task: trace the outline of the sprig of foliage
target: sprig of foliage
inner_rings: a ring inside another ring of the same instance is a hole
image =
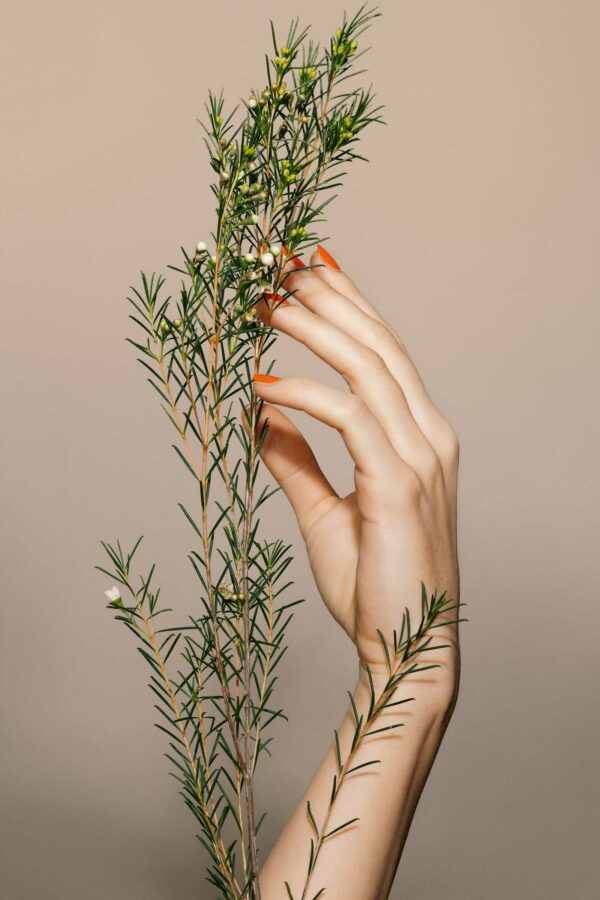
[[[156,617],[170,611],[159,605],[159,589],[153,588],[154,568],[136,580],[130,571],[139,542],[127,553],[117,544],[103,544],[112,568],[99,568],[119,585],[106,593],[116,618],[135,634],[141,654],[151,667],[150,686],[158,699],[159,727],[169,738],[169,758],[184,799],[200,825],[199,838],[210,856],[207,878],[224,898],[259,897],[257,835],[262,821],[255,814],[253,782],[257,763],[269,749],[268,726],[284,712],[272,703],[276,671],[285,651],[285,634],[296,602],[284,602],[290,546],[259,538],[260,509],[274,491],[257,487],[259,453],[268,425],[258,426],[261,404],[252,390],[252,377],[259,372],[274,341],[273,330],[256,316],[258,302],[271,310],[286,297],[284,261],[316,242],[316,229],[345,174],[345,166],[358,158],[357,142],[365,127],[382,120],[371,89],[351,88],[347,81],[357,74],[358,40],[379,12],[362,6],[355,16],[345,19],[324,48],[313,42],[295,19],[281,45],[271,24],[273,55],[266,55],[266,84],[239,107],[227,112],[223,96],[209,93],[206,124],[202,122],[215,180],[210,187],[216,202],[216,224],[211,249],[201,240],[192,252],[182,247],[182,263],[169,267],[182,277],[175,297],[165,293],[165,277],[144,274],[129,298],[141,336],[131,341],[178,439],[173,448],[191,476],[190,502],[180,505],[195,537],[189,558],[199,583],[201,607],[185,626],[155,628]]]
[[[448,598],[445,592],[429,596],[423,583],[421,589],[421,617],[417,628],[412,630],[409,609],[405,609],[399,631],[394,629],[391,644],[379,629],[378,635],[384,651],[387,667],[387,679],[382,689],[376,690],[371,668],[365,664],[369,682],[369,703],[367,712],[360,715],[353,696],[349,691],[354,728],[349,751],[343,756],[338,732],[334,731],[336,752],[336,772],[333,777],[329,803],[321,823],[317,824],[309,801],[307,801],[307,816],[312,830],[306,879],[300,900],[308,900],[311,879],[320,854],[327,840],[360,820],[354,817],[330,829],[330,820],[342,788],[348,776],[356,772],[379,764],[380,760],[374,759],[355,764],[357,754],[368,737],[394,730],[403,726],[401,722],[380,726],[377,721],[384,711],[414,701],[412,697],[394,699],[402,682],[419,673],[438,668],[440,663],[420,664],[419,659],[424,653],[439,651],[448,648],[450,644],[436,642],[433,632],[440,627],[450,627],[466,620],[458,617],[458,612],[464,604]],[[295,900],[290,885],[286,881],[285,886],[290,900]],[[311,900],[317,900],[326,890],[322,887]]]

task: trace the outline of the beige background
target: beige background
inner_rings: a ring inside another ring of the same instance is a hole
[[[594,0],[383,0],[384,16],[372,31],[369,69],[390,123],[364,141],[371,165],[357,165],[330,216],[328,246],[404,336],[436,400],[462,436],[461,527],[463,584],[471,622],[464,630],[464,678],[459,705],[415,819],[393,896],[421,900],[589,900],[598,896],[598,547],[599,129],[598,110],[600,4]],[[179,246],[207,237],[212,224],[207,162],[198,124],[208,87],[224,87],[231,102],[262,82],[269,14],[283,27],[297,11],[321,38],[338,24],[338,4],[140,0],[58,1],[6,5],[2,24],[2,370],[2,714],[1,895],[9,900],[186,900],[213,895],[205,884],[192,821],[168,776],[161,735],[154,728],[145,668],[104,606],[105,581],[93,571],[100,538],[147,536],[146,554],[157,557],[166,591],[180,609],[193,600],[185,555],[192,538],[176,506],[190,486],[172,450],[169,430],[123,336],[130,333],[124,297],[137,272],[178,261]],[[279,693],[292,721],[279,732],[274,759],[264,772],[260,800],[270,811],[264,851],[294,803],[330,737],[355,670],[351,650],[317,599],[301,552],[293,573],[308,602],[298,614]],[[307,424],[326,468],[343,489],[351,480],[338,438]],[[281,341],[278,371],[323,373],[313,360]],[[296,540],[295,526],[282,498],[276,500],[277,532]]]

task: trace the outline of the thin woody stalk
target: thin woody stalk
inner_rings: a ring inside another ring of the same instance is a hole
[[[206,799],[198,769],[197,759],[191,748],[184,724],[185,720],[177,700],[177,692],[167,671],[167,660],[173,648],[171,647],[165,656],[162,652],[163,643],[159,646],[156,633],[151,623],[158,595],[150,592],[151,573],[142,583],[141,589],[137,591],[130,582],[129,568],[137,547],[125,558],[119,545],[115,548],[109,545],[104,545],[107,553],[114,563],[118,580],[125,586],[132,598],[134,604],[127,608],[120,599],[112,604],[119,612],[118,618],[126,624],[151,652],[154,660],[153,668],[157,671],[164,686],[164,691],[174,715],[173,724],[177,731],[188,762],[194,794],[202,814],[203,823],[210,835],[215,854],[221,871],[232,893],[232,897],[242,897],[240,887],[231,868],[227,852],[222,839],[214,805],[211,801]],[[149,615],[144,608],[146,603],[150,607]],[[142,653],[147,659],[146,651],[142,649]]]
[[[243,528],[241,580],[244,599],[243,614],[244,652],[244,757],[245,765],[244,782],[248,829],[250,861],[254,895],[260,900],[261,892],[258,877],[258,863],[253,783],[254,777],[252,762],[251,731],[252,712],[250,642],[250,613],[248,571],[248,557],[252,516],[250,512],[252,508],[256,445],[255,438],[256,416],[256,403],[253,399],[252,408],[251,429],[245,499],[246,511]]]
[[[212,379],[209,375],[207,390],[208,395],[202,445],[202,460],[201,471],[198,473],[194,455],[186,436],[185,429],[181,423],[178,409],[173,397],[168,376],[166,374],[162,352],[158,336],[154,333],[154,343],[160,345],[160,352],[157,357],[162,381],[167,395],[174,423],[179,433],[200,486],[202,513],[202,534],[204,549],[205,568],[207,575],[209,602],[213,617],[214,638],[216,651],[215,660],[224,696],[226,713],[232,740],[234,744],[239,766],[244,764],[231,711],[231,700],[227,680],[225,675],[219,637],[219,631],[214,614],[214,595],[210,587],[211,583],[210,554],[208,536],[206,473],[207,455],[210,433],[210,403]],[[191,406],[199,431],[200,424],[195,401],[190,397]],[[190,381],[186,376],[186,385]],[[153,317],[150,318],[154,327]]]

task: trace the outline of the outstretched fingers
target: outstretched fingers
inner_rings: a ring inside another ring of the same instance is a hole
[[[411,412],[419,428],[435,451],[447,473],[453,473],[458,455],[458,445],[454,432],[431,401],[419,373],[398,336],[369,303],[346,273],[331,262],[331,257],[321,249],[313,253],[310,259],[313,269],[293,267],[289,264],[285,287],[305,307],[323,319],[334,324],[382,358],[391,374],[401,387]]]
[[[401,388],[389,371],[382,357],[346,332],[343,328],[300,306],[288,305],[278,307],[270,312],[270,320],[272,325],[303,344],[344,377],[354,394],[361,398],[388,438],[389,442],[406,463],[419,473],[431,470],[436,464],[436,458],[433,450],[415,421]]]

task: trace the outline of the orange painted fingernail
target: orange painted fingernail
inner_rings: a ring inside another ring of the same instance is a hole
[[[294,255],[288,255],[288,252],[285,247],[282,247],[282,251],[287,258],[297,267],[305,267],[304,262],[298,256]]]
[[[285,299],[279,294],[269,293],[265,293],[265,298],[276,305],[276,309],[282,306],[287,306],[291,305],[289,301]]]
[[[278,377],[273,375],[267,374],[260,374],[258,373],[253,375],[253,381],[259,383],[269,384],[274,383],[282,379]]]
[[[317,249],[324,262],[330,267],[335,270],[340,270],[340,266],[329,252],[325,248],[318,244]]]

